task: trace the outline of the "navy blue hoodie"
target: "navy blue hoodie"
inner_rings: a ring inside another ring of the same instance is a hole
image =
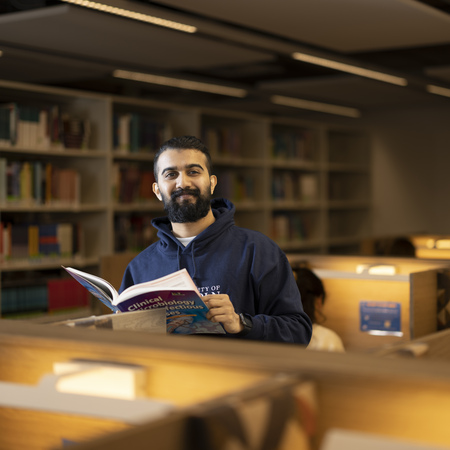
[[[234,224],[234,206],[229,200],[215,198],[212,202],[212,210],[216,220],[185,247],[173,236],[171,225],[167,217],[153,219],[152,224],[158,231],[159,240],[143,251],[131,261],[126,270],[121,285],[120,292],[131,285],[152,280],[169,274],[182,268],[186,268],[202,295],[215,294],[227,294],[234,306],[236,313],[242,313],[252,316],[253,328],[243,339],[298,343],[307,345],[311,339],[312,326],[308,316],[303,310],[299,291],[294,279],[290,265],[284,253],[275,243],[262,233],[239,227]]]

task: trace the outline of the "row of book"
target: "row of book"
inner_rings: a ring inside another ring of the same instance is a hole
[[[316,157],[316,144],[313,132],[308,130],[297,130],[293,131],[274,131],[271,138],[272,148],[272,156],[274,159],[304,161],[314,161]]]
[[[56,167],[53,163],[38,161],[10,161],[5,158],[0,158],[0,204],[10,203],[26,205],[77,205],[80,201],[80,176],[79,172],[72,168],[66,168]]]
[[[288,214],[282,213],[273,215],[272,219],[271,230],[271,238],[277,242],[282,243],[294,242],[299,241],[303,241],[311,238],[313,231],[313,221],[312,217],[306,214],[301,215],[297,213]]]
[[[143,167],[136,163],[117,163],[119,162],[113,164],[112,181],[112,197],[116,202],[125,204],[137,202],[142,202],[155,201],[156,198],[153,192],[153,184],[155,180],[153,170]]]
[[[209,150],[212,156],[240,156],[242,153],[242,139],[240,130],[236,128],[230,127],[208,126],[203,126],[201,134],[203,142]]]
[[[272,179],[272,198],[275,200],[299,200],[303,202],[313,202],[319,200],[319,188],[318,175],[311,173],[303,173],[299,174],[294,172],[274,172]]]
[[[165,141],[171,137],[171,127],[169,123],[162,121],[137,113],[122,113],[116,112],[113,116],[113,147],[115,151],[126,153],[147,153],[156,152],[162,144]]]
[[[75,280],[71,279],[61,279],[55,278],[43,282],[39,280],[33,285],[6,287],[2,288],[1,295],[1,315],[5,316],[20,314],[47,313],[76,308],[87,307],[90,299],[88,291]]]
[[[35,261],[43,258],[56,257],[60,258],[65,257],[73,257],[77,255],[83,254],[83,237],[81,224],[62,223],[22,224],[13,224],[9,222],[0,222],[0,261],[19,260],[24,260]]]
[[[11,102],[0,105],[0,147],[11,147],[28,148],[48,150],[53,149],[83,149],[89,147],[91,132],[91,122],[87,119],[78,117],[73,114],[62,111],[60,105],[34,105]]]
[[[231,171],[223,171],[218,174],[218,184],[215,193],[215,197],[222,197],[227,198],[233,201],[240,201],[255,199],[255,185],[254,180],[251,176],[245,175]]]
[[[156,241],[156,230],[151,223],[153,216],[146,214],[138,214],[126,215],[122,214],[116,216],[114,220],[114,246],[115,252],[140,252]]]

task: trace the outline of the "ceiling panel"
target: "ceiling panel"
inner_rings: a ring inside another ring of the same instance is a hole
[[[273,56],[268,53],[241,48],[196,35],[190,35],[106,14],[68,5],[62,5],[0,16],[0,42],[39,49],[45,51],[107,63],[118,62],[136,67],[162,69],[201,68],[272,60]]]
[[[439,101],[443,104],[449,104],[448,99],[440,98],[427,93],[422,90],[415,90],[370,80],[354,76],[341,75],[334,77],[325,77],[318,79],[307,79],[285,80],[281,82],[260,83],[259,88],[265,91],[294,97],[351,106],[361,108],[373,108],[412,107],[419,107],[434,104]]]
[[[271,94],[276,94],[356,107],[363,110],[449,104],[450,99],[426,93],[425,83],[450,83],[450,24],[448,15],[412,0],[268,0],[263,2],[254,0],[217,2],[203,0],[148,2],[144,0],[101,0],[110,5],[165,18],[198,27],[199,34],[187,34],[80,7],[65,4],[0,15],[0,49],[5,53],[0,59],[0,78],[33,83],[41,83],[173,101],[260,112],[300,114],[293,110],[272,105],[268,100]],[[220,96],[115,79],[110,76],[115,68],[162,74],[175,77],[197,79],[217,84],[239,84],[251,93],[246,99],[230,100]],[[290,54],[306,43],[312,44],[318,53],[387,72],[405,76],[413,82],[405,88],[347,75],[337,71],[293,60]],[[430,43],[448,44],[430,47]]]
[[[450,43],[450,17],[444,13],[412,0],[238,0],[229,0],[222,2],[215,2],[208,0],[163,0],[158,3],[237,24],[331,50],[347,53],[445,43]]]
[[[431,77],[450,83],[450,65],[445,66],[431,67],[425,69],[425,73]]]

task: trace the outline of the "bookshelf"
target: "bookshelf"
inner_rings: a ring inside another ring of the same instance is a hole
[[[0,198],[2,237],[6,236],[8,224],[25,226],[47,224],[72,226],[72,249],[67,254],[27,255],[27,244],[17,258],[7,256],[3,247],[0,268],[2,290],[18,288],[21,278],[30,281],[62,277],[60,264],[80,267],[98,273],[101,257],[115,253],[140,251],[156,239],[150,220],[163,214],[162,204],[153,197],[151,190],[154,153],[162,141],[173,136],[189,134],[202,137],[212,154],[214,169],[220,180],[215,195],[229,197],[236,206],[236,224],[259,231],[276,240],[285,251],[314,253],[351,252],[370,232],[370,141],[364,132],[325,124],[182,105],[129,97],[123,97],[3,81],[0,81],[0,105],[24,105],[35,112],[24,117],[35,117],[32,139],[14,140],[7,125],[11,112],[0,109],[0,182],[2,186]],[[14,199],[9,191],[7,173],[12,163],[28,167],[28,191]],[[40,195],[35,193],[35,173],[39,165],[44,181],[48,165],[61,174],[51,179],[73,179],[73,187],[56,187],[52,195],[46,193],[48,183],[42,182]],[[55,133],[55,120],[61,128]]]
[[[358,241],[371,234],[372,217],[371,212],[371,156],[369,135],[358,131],[350,131],[343,129],[332,129],[327,131],[326,141],[327,187],[328,192],[327,219],[328,251],[332,254],[339,254],[358,253]]]

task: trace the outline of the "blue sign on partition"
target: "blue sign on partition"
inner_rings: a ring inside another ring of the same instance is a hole
[[[369,334],[402,336],[403,334],[401,328],[401,304],[396,302],[376,301],[360,301],[360,330]]]

